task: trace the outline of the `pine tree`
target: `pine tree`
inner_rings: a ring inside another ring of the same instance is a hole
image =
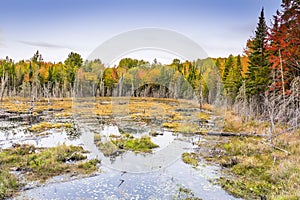
[[[246,92],[249,98],[254,96],[259,99],[263,96],[269,85],[270,79],[269,59],[268,54],[266,50],[267,38],[267,26],[265,22],[264,13],[264,9],[262,9],[257,27],[255,32],[255,36],[249,45],[250,50],[248,55],[249,61],[248,71],[246,73]]]

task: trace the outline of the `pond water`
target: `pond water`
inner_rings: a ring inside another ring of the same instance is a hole
[[[65,199],[148,199],[182,199],[188,196],[187,194],[180,192],[179,188],[188,188],[193,192],[194,196],[209,200],[226,199],[236,199],[229,195],[218,186],[212,185],[209,181],[209,179],[218,177],[218,169],[215,167],[203,165],[195,169],[185,164],[179,160],[170,165],[170,166],[154,172],[140,173],[126,173],[104,167],[103,172],[99,175],[82,179],[65,182],[50,184],[41,187],[26,191],[16,199]]]
[[[193,151],[194,145],[203,138],[200,136],[188,136],[174,133],[168,130],[161,129],[156,129],[158,135],[151,138],[152,142],[159,145],[159,148],[154,149],[152,153],[135,153],[130,151],[126,151],[113,156],[105,156],[96,145],[94,139],[95,134],[99,134],[102,140],[109,140],[111,135],[118,136],[122,134],[125,130],[129,130],[135,138],[150,134],[151,127],[145,123],[136,122],[108,123],[101,124],[90,119],[89,124],[78,121],[78,137],[73,137],[66,129],[53,129],[42,132],[37,135],[28,131],[28,125],[9,122],[1,121],[0,134],[0,148],[7,148],[11,147],[13,143],[26,144],[32,144],[38,147],[53,147],[64,143],[68,145],[80,145],[90,152],[87,159],[98,158],[101,162],[101,173],[91,177],[62,180],[58,177],[41,186],[23,191],[16,199],[128,199],[183,199],[194,196],[203,199],[237,199],[228,194],[219,186],[212,184],[211,180],[218,178],[221,174],[220,169],[216,166],[206,165],[204,161],[200,161],[200,165],[195,168],[184,163],[181,159],[181,153],[186,152]],[[187,189],[184,193],[182,187]]]

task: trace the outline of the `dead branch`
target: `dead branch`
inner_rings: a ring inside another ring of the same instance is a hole
[[[283,131],[279,133],[272,136],[268,139],[269,141],[272,140],[272,139],[277,137],[281,135],[289,132],[293,130],[298,127],[300,127],[300,124],[297,124],[297,125]]]

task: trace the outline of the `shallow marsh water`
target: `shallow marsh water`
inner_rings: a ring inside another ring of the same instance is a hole
[[[140,122],[135,122],[127,118],[121,118],[118,120],[107,118],[100,123],[95,117],[79,117],[75,118],[77,130],[79,134],[74,137],[71,133],[64,129],[52,129],[42,132],[37,135],[28,131],[28,125],[16,122],[1,121],[0,134],[0,148],[10,148],[14,143],[27,144],[32,144],[38,147],[50,147],[59,145],[64,143],[68,145],[79,145],[90,152],[87,156],[89,159],[96,158],[101,159],[100,173],[90,177],[74,179],[69,179],[63,176],[54,178],[44,185],[23,191],[14,199],[183,199],[194,196],[203,199],[237,199],[227,193],[219,186],[215,185],[210,181],[221,176],[220,167],[208,165],[202,160],[197,168],[184,163],[181,159],[181,153],[193,151],[199,141],[203,139],[203,136],[197,135],[189,135],[179,134],[150,123]],[[149,135],[153,128],[159,135],[151,137],[152,142],[159,145],[159,148],[153,149],[153,153],[136,153],[129,151],[125,151],[113,156],[105,156],[96,145],[94,139],[95,134],[99,134],[102,141],[108,141],[111,135],[118,136],[128,131],[136,138]],[[71,121],[67,117],[66,121]],[[189,190],[181,190],[185,188]]]

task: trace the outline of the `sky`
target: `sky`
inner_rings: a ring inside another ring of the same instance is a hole
[[[271,23],[272,16],[280,8],[281,0],[25,0],[0,0],[1,5],[0,20],[0,59],[8,56],[16,61],[23,59],[30,59],[38,49],[45,61],[59,62],[65,60],[71,51],[79,53],[86,60],[92,51],[104,42],[119,34],[136,29],[151,27],[171,30],[179,33],[189,38],[202,47],[209,57],[226,57],[230,54],[242,54],[247,40],[254,34],[261,8],[264,7],[267,25]],[[158,56],[152,53],[147,57]],[[139,52],[138,56],[142,57],[143,52]]]

